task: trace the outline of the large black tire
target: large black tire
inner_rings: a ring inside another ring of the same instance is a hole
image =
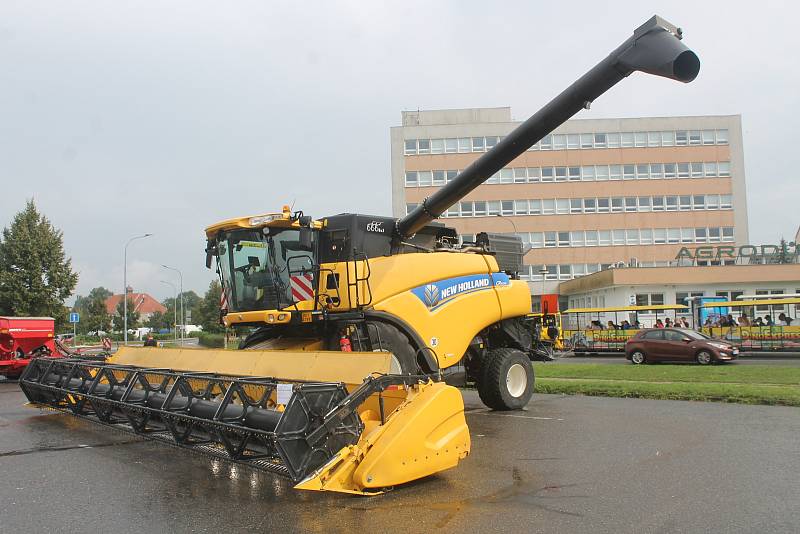
[[[369,336],[373,343],[374,350],[383,350],[392,353],[392,367],[390,372],[393,374],[416,375],[422,373],[416,357],[416,352],[408,337],[392,325],[380,322],[368,322],[368,328]]]
[[[534,371],[528,356],[520,350],[509,348],[499,348],[488,351],[484,360],[483,370],[481,378],[477,385],[480,398],[485,405],[494,410],[518,410],[524,408],[530,400],[534,390]]]

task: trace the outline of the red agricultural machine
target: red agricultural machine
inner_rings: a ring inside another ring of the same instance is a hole
[[[54,332],[54,319],[49,317],[0,317],[0,376],[4,375],[9,378],[15,378],[19,376],[34,356],[57,355]]]

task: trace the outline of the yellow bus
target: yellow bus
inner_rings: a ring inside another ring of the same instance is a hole
[[[712,337],[728,340],[740,346],[743,351],[768,351],[773,350],[800,351],[800,321],[797,316],[800,305],[800,298],[774,298],[717,302],[707,302],[698,306],[694,315],[700,331]]]
[[[604,308],[574,308],[562,312],[562,334],[564,350],[578,353],[593,352],[624,352],[625,343],[642,328],[652,328],[661,325],[672,325],[678,318],[685,319],[691,324],[691,309],[685,305],[651,305],[645,306],[610,307]]]

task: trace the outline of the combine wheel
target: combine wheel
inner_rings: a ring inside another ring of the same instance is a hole
[[[386,323],[378,322],[369,322],[368,327],[369,335],[374,341],[375,350],[391,352],[392,356],[392,360],[390,374],[409,374],[413,375],[422,373],[416,359],[416,353],[407,336],[393,326]]]
[[[488,351],[484,363],[484,367],[481,379],[478,385],[479,396],[486,406],[495,410],[515,410],[522,409],[529,402],[533,392],[534,382],[534,373],[529,357],[520,350],[508,348],[499,348]]]

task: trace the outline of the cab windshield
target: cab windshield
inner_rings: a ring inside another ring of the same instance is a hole
[[[314,232],[308,229],[291,229],[266,228],[255,230],[237,230],[221,235],[218,244],[218,259],[229,312],[237,311],[278,310],[294,306],[297,302],[314,298]]]

